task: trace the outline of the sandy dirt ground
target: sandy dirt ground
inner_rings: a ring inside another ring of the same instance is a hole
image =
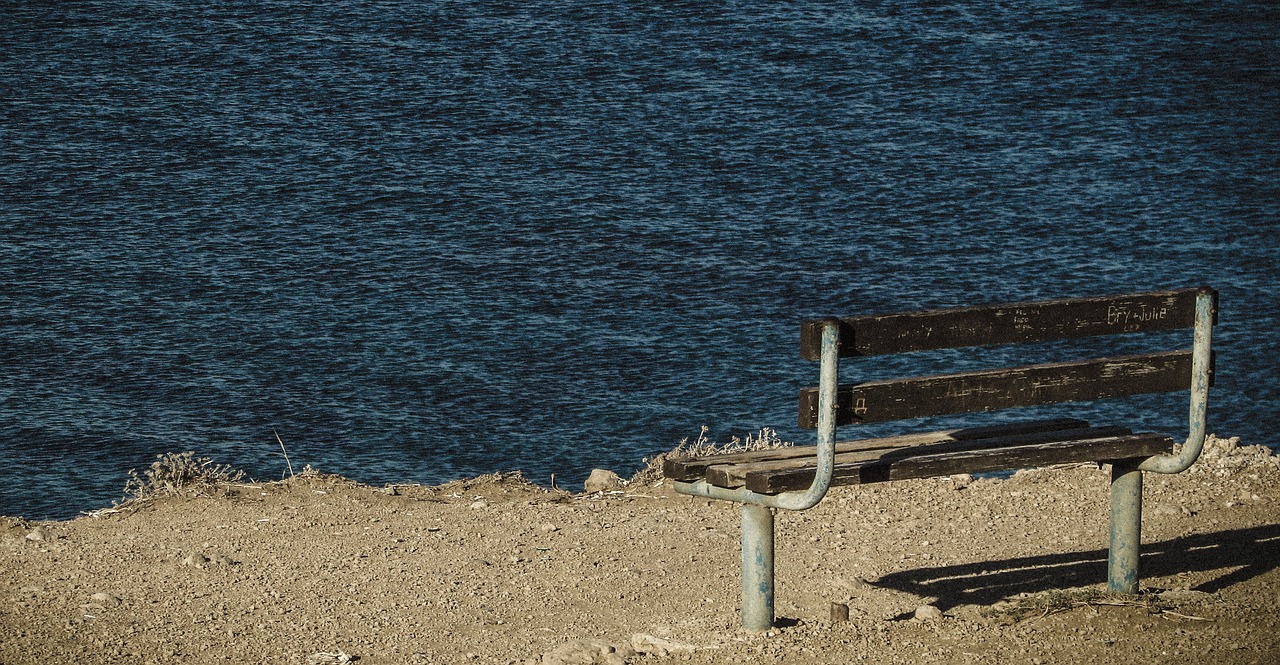
[[[370,487],[313,471],[290,479],[141,501],[59,523],[0,517],[0,664],[32,663],[731,663],[1280,663],[1280,460],[1267,449],[1214,438],[1193,471],[1176,476],[1146,475],[1142,593],[1134,598],[1104,594],[1108,473],[1093,466],[1025,471],[1007,479],[935,479],[836,489],[816,509],[778,517],[777,574],[778,629],[746,634],[739,625],[739,517],[735,506],[684,497],[651,482],[634,482],[616,491],[579,495],[545,490],[508,473],[433,487]],[[849,621],[832,621],[832,603],[848,605]]]

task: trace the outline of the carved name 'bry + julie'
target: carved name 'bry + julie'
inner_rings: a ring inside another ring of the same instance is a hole
[[[1119,306],[1113,305],[1108,306],[1107,319],[1108,325],[1132,324],[1165,319],[1169,315],[1168,306],[1153,307],[1142,303],[1134,307]]]

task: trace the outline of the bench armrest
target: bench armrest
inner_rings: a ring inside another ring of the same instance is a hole
[[[1211,352],[1212,329],[1216,315],[1216,294],[1210,289],[1203,287],[1197,293],[1192,362],[1192,378],[1189,419],[1189,435],[1179,455],[1162,455],[1148,458],[1138,466],[1138,470],[1170,474],[1185,471],[1197,460],[1202,450],[1206,435],[1207,405],[1212,363]]]
[[[744,488],[728,489],[711,485],[704,480],[691,483],[675,482],[674,486],[677,492],[702,497],[788,510],[805,510],[813,507],[824,498],[830,486],[834,466],[836,417],[836,394],[838,386],[838,374],[840,339],[840,319],[830,318],[822,321],[817,434],[817,466],[815,478],[807,490],[781,493],[776,495],[756,493]]]

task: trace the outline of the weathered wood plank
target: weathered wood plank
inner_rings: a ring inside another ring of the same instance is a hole
[[[982,411],[1189,389],[1192,375],[1191,350],[1185,350],[1080,361],[1035,365],[1013,368],[870,382],[839,386],[836,397],[838,425],[887,421],[919,417]],[[799,393],[799,425],[813,430],[817,425],[818,388],[806,388]]]
[[[1085,440],[1126,435],[1131,433],[1129,429],[1117,426],[1087,427],[965,440],[952,439],[921,445],[859,450],[838,453],[835,458],[836,466],[875,461],[895,462],[913,457],[932,456],[955,452],[984,450],[1068,441]],[[805,446],[808,455],[788,459],[717,465],[708,468],[704,477],[710,484],[727,488],[743,487],[749,474],[761,472],[777,472],[816,467],[816,446]]]
[[[892,460],[873,460],[837,465],[833,473],[832,486],[942,476],[963,473],[978,473],[1070,463],[1095,462],[1144,457],[1173,452],[1173,439],[1157,434],[1136,434],[1087,440],[1067,441],[985,450],[951,452]],[[752,491],[770,494],[807,488],[814,478],[815,470],[810,468],[759,471],[747,474],[745,486]]]
[[[1088,426],[1087,422],[1077,419],[1062,418],[999,424],[989,426],[915,433],[886,437],[836,442],[835,447],[837,454],[868,450],[884,450],[951,441],[959,441],[1084,428]],[[716,465],[750,463],[798,458],[811,459],[816,455],[814,446],[790,446],[782,448],[699,457],[664,460],[663,475],[673,480],[690,481],[702,479],[709,467]]]
[[[986,346],[1112,334],[1188,328],[1194,326],[1195,298],[1202,290],[1213,295],[1216,309],[1216,292],[1208,287],[1200,288],[1098,297],[992,305],[918,312],[859,316],[841,318],[841,356],[862,356],[972,346]],[[821,320],[810,320],[801,324],[801,357],[815,361],[820,357]]]
[[[794,459],[798,457],[813,460],[814,446],[790,446],[766,450],[738,453],[730,453],[693,458],[664,460],[663,469],[664,476],[673,480],[686,481],[701,480],[711,466]],[[953,440],[952,437],[957,430],[944,430],[836,443],[836,452],[846,452],[855,446],[869,446],[873,448],[895,448],[903,446],[924,445]]]

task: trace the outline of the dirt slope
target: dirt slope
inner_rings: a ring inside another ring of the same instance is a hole
[[[135,503],[124,510],[47,524],[0,517],[0,663],[321,663],[604,663],[721,662],[796,663],[1280,663],[1280,461],[1265,448],[1215,440],[1192,472],[1172,477],[1147,475],[1142,594],[1138,599],[1114,599],[1099,593],[1105,574],[1107,473],[1090,467],[1022,472],[1007,480],[929,480],[836,490],[815,510],[778,517],[778,629],[762,635],[738,631],[738,514],[733,506],[678,496],[662,486],[629,486],[624,492],[574,496],[538,488],[511,474],[428,487],[370,488],[329,475],[305,474],[286,482],[228,487],[220,496],[181,496]],[[849,622],[830,622],[832,602],[850,606]]]

